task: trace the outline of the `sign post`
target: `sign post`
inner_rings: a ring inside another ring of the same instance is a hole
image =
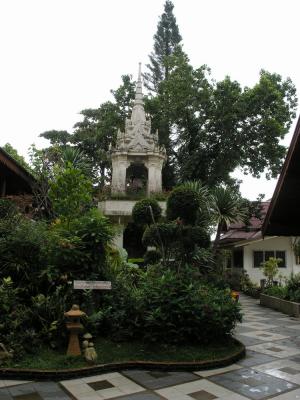
[[[79,290],[112,290],[111,281],[91,281],[75,280],[73,283],[73,288]]]

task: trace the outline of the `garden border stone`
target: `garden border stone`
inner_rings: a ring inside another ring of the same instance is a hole
[[[116,372],[127,369],[163,370],[172,371],[193,371],[218,368],[224,367],[234,363],[246,356],[246,348],[238,339],[232,339],[241,346],[241,349],[229,356],[218,359],[195,362],[158,362],[136,361],[120,362],[104,364],[94,366],[72,369],[62,369],[52,370],[30,369],[6,368],[0,368],[0,379],[6,378],[32,380],[52,380],[57,381],[88,376],[101,373]]]
[[[281,299],[277,297],[264,294],[260,293],[260,305],[266,307],[280,311],[285,314],[296,317],[300,318],[300,303],[293,302],[286,300]]]

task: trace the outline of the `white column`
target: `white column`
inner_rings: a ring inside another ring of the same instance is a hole
[[[121,249],[123,248],[123,236],[125,228],[126,227],[122,224],[118,224],[117,226],[116,224],[116,234],[113,239],[113,244],[116,248]]]
[[[126,155],[125,157],[116,157],[118,158],[112,160],[112,176],[111,193],[114,194],[125,194],[126,192],[126,171],[128,164]]]

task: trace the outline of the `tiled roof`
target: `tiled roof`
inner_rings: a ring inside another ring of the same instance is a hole
[[[262,238],[261,228],[266,214],[270,204],[270,200],[262,203],[262,210],[261,212],[262,216],[261,220],[255,217],[250,218],[250,223],[247,227],[243,222],[238,222],[234,223],[229,226],[227,231],[221,236],[220,243],[221,246],[225,245],[229,245],[236,242],[242,241],[257,240]]]

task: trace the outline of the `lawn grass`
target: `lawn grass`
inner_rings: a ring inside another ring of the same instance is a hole
[[[191,345],[178,345],[152,344],[140,342],[127,342],[117,343],[105,338],[98,338],[95,342],[95,347],[98,354],[98,364],[131,361],[177,362],[195,362],[213,360],[229,356],[242,349],[239,343],[229,339],[222,343]],[[65,369],[85,367],[88,365],[81,356],[77,357],[68,356],[48,348],[42,348],[35,354],[25,356],[22,360],[18,361],[11,360],[4,367],[16,368],[51,369]]]

